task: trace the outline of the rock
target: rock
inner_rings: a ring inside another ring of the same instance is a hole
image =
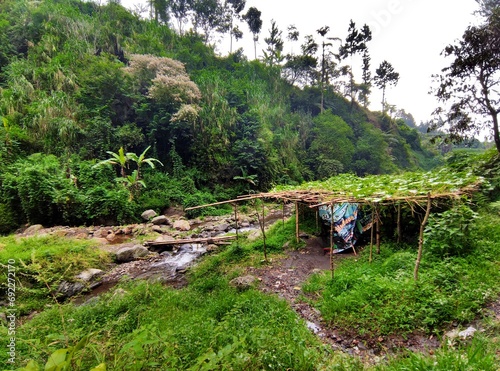
[[[91,268],[81,272],[78,276],[77,274],[76,279],[81,280],[79,281],[89,282],[98,278],[104,274],[104,271],[99,269]]]
[[[43,229],[43,226],[40,224],[36,224],[29,227],[25,230],[23,234],[27,236],[32,236],[36,234],[41,230]]]
[[[107,236],[105,237],[107,241],[111,242],[115,240],[116,236],[112,231],[109,231]]]
[[[141,214],[142,219],[146,221],[147,221],[157,216],[157,214],[154,210],[150,209],[145,211]]]
[[[250,223],[247,221],[242,221],[239,226],[242,228],[246,228],[250,227]]]
[[[149,252],[144,246],[140,245],[135,245],[131,247],[126,247],[122,248],[116,252],[116,261],[119,263],[123,263],[132,261],[139,258],[147,256]]]
[[[459,332],[458,335],[461,339],[465,340],[469,338],[473,337],[475,332],[478,331],[477,329],[471,326],[464,330]]]
[[[209,244],[207,247],[207,251],[209,252],[216,251],[218,249],[218,245],[213,244]]]
[[[159,225],[153,225],[152,230],[154,232],[161,233],[159,234],[163,233],[163,230],[161,226]]]
[[[232,286],[240,290],[246,290],[252,287],[255,281],[256,281],[256,277],[251,275],[246,275],[248,276],[241,276],[233,279],[228,283]]]
[[[84,283],[80,282],[73,282],[73,283],[66,281],[62,281],[59,286],[56,294],[58,297],[67,298],[74,296],[80,293],[85,287]]]
[[[190,226],[189,222],[186,220],[178,220],[174,222],[173,227],[174,229],[182,231],[189,231],[191,227]]]
[[[151,221],[154,225],[167,225],[170,223],[165,215],[161,215],[159,216],[154,217]]]
[[[224,224],[221,224],[215,227],[214,230],[221,232],[225,232],[229,230],[230,226],[230,225],[226,223],[222,223]]]

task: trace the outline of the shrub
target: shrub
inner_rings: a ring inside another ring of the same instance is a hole
[[[424,237],[424,244],[425,248],[429,253],[438,257],[451,256],[457,256],[466,254],[474,248],[474,241],[470,235],[470,229],[474,221],[477,217],[477,213],[470,209],[467,205],[459,204],[451,209],[439,214],[431,215],[428,225],[426,227]]]

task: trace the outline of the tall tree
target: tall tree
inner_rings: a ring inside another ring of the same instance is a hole
[[[453,57],[454,61],[447,67],[442,70],[443,75],[437,76],[439,85],[434,92],[439,101],[451,105],[446,110],[442,107],[437,108],[435,112],[439,119],[434,123],[433,128],[441,127],[445,124],[449,125],[448,131],[452,140],[459,140],[463,138],[469,133],[478,133],[483,129],[491,129],[497,150],[500,152],[499,116],[500,110],[500,92],[498,88],[500,84],[500,7],[497,7],[487,19],[486,23],[480,26],[471,26],[467,28],[458,44],[447,46],[443,52],[446,57]]]
[[[258,39],[258,35],[260,34],[263,23],[261,17],[261,11],[254,7],[250,7],[247,12],[243,17],[243,18],[247,23],[249,27],[250,31],[253,35],[254,47],[255,59],[257,59],[256,46]]]
[[[365,49],[363,53],[362,68],[362,83],[359,87],[360,92],[359,93],[359,99],[365,108],[369,105],[369,96],[371,92],[371,83],[372,79],[370,69],[370,64],[371,58],[368,52],[368,49]]]
[[[306,85],[314,82],[317,78],[317,72],[316,70],[318,62],[316,55],[318,49],[318,45],[312,35],[306,35],[304,44],[301,45],[302,55],[287,55],[287,61],[284,66],[283,69],[285,79],[291,84],[297,83],[300,85]]]
[[[227,15],[229,22],[228,22],[230,37],[230,53],[232,53],[232,49],[233,35],[236,40],[241,39],[243,35],[241,31],[235,23],[235,20],[241,19],[241,15],[240,15],[244,8],[247,0],[226,0],[226,5]]]
[[[353,66],[352,57],[356,54],[363,52],[367,49],[366,43],[372,39],[372,33],[368,25],[365,24],[360,30],[357,29],[355,22],[351,19],[348,30],[348,35],[344,44],[340,47],[339,52],[341,58],[346,59],[347,57],[351,57],[350,85],[351,104],[354,102],[355,90]]]
[[[194,16],[193,22],[196,29],[200,27],[203,31],[205,43],[209,42],[212,31],[217,31],[225,27],[224,21],[224,10],[221,4],[216,0],[194,0],[193,6]]]
[[[341,41],[341,38],[331,37],[326,38],[327,33],[329,32],[330,28],[329,26],[324,26],[317,30],[317,33],[322,36],[322,56],[321,63],[320,80],[321,100],[320,111],[323,112],[324,110],[324,93],[325,87],[328,83],[328,72],[331,70],[332,64],[335,64],[330,57],[330,54],[327,49],[333,45],[330,41],[336,40],[337,41]]]
[[[395,86],[398,83],[400,75],[396,72],[391,64],[384,60],[376,70],[376,75],[374,78],[374,83],[381,89],[383,94],[382,97],[382,109],[385,114],[386,108],[386,104],[385,93],[386,87],[391,85]]]
[[[179,34],[182,35],[183,33],[183,24],[187,22],[188,15],[192,8],[193,4],[193,0],[170,0],[170,4],[171,12],[177,21]]]
[[[271,19],[271,28],[269,31],[269,37],[265,38],[264,40],[268,46],[264,52],[264,60],[268,65],[272,67],[282,62],[284,58],[282,54],[284,43],[282,37],[282,31],[278,27],[275,21]]]

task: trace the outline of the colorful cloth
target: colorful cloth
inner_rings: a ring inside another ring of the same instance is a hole
[[[356,241],[355,229],[358,213],[358,204],[354,203],[344,203],[335,205],[333,209],[329,206],[319,206],[319,216],[327,225],[331,225],[333,219],[333,228],[335,232],[334,237],[338,237],[343,243],[342,249],[338,249],[339,251],[353,247]],[[332,210],[333,212],[333,218],[332,217]]]

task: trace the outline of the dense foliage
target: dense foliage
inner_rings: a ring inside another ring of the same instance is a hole
[[[154,2],[154,19],[143,19],[114,2],[105,5],[75,0],[47,0],[36,2],[7,0],[0,4],[0,120],[0,210],[5,211],[0,219],[0,232],[6,232],[25,222],[41,222],[40,210],[48,210],[43,223],[89,223],[130,220],[136,208],[153,207],[159,210],[173,203],[183,203],[176,186],[182,184],[183,196],[204,199],[208,191],[216,199],[256,190],[266,190],[275,184],[296,184],[306,180],[323,179],[339,173],[378,174],[433,165],[435,153],[423,148],[417,130],[382,113],[373,113],[360,106],[349,92],[350,101],[340,93],[341,75],[326,69],[326,60],[318,71],[316,62],[309,66],[306,84],[290,81],[290,69],[279,52],[283,42],[278,29],[266,40],[268,47],[265,60],[248,61],[240,50],[225,57],[217,57],[212,47],[206,45],[210,31],[229,32],[220,23],[204,24],[202,15],[209,9],[183,7],[176,3],[162,10],[160,2]],[[150,146],[149,157],[164,164],[152,171],[132,162],[124,163],[126,173],[116,168],[116,174],[91,165],[109,158],[109,153],[142,154]],[[235,2],[231,11],[233,21],[245,19],[257,34],[260,16],[240,13],[242,4]],[[196,18],[194,31],[182,32],[186,14]],[[318,48],[312,44],[303,53],[313,59]],[[176,18],[180,30],[170,28],[168,20]],[[233,27],[230,32],[235,36],[239,33]]]

